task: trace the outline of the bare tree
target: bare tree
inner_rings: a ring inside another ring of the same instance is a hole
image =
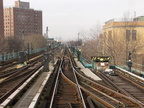
[[[0,40],[0,47],[1,45],[0,50],[0,54],[5,54],[3,53],[8,52],[8,44],[6,40],[2,38]]]
[[[101,32],[102,33],[101,29],[101,25],[98,23],[97,25],[92,28],[88,31],[84,31],[80,32],[80,36],[81,36],[83,40],[82,49],[82,54],[86,59],[90,61],[91,60],[91,56],[99,56],[103,55],[102,44],[102,36]]]
[[[140,22],[136,21],[133,20],[133,17],[130,17],[129,11],[128,13],[125,13],[123,18],[120,19],[120,21],[116,22],[118,27],[118,29],[112,29],[112,31],[108,30],[108,32],[105,32],[105,30],[103,30],[103,35],[100,35],[101,28],[102,27],[98,26],[95,28],[91,28],[89,32],[87,31],[80,32],[80,33],[83,38],[84,46],[82,46],[82,53],[84,57],[90,60],[90,56],[94,56],[92,55],[99,56],[103,55],[107,56],[111,56],[112,58],[112,64],[119,65],[124,65],[128,59],[128,52],[131,52],[132,54],[132,61],[138,63],[138,61],[139,61],[143,62],[144,60],[141,60],[143,58],[138,53],[142,51],[144,48],[144,43],[143,45],[144,39],[144,35],[141,31],[143,30],[139,30],[138,26]]]
[[[20,39],[12,37],[8,37],[6,40],[6,41],[8,45],[8,51],[9,53],[13,52],[17,52],[21,50],[21,45],[22,43]]]
[[[123,19],[122,17],[122,22],[116,22],[119,27],[118,29],[113,29],[112,31],[104,32],[104,36],[103,40],[105,44],[104,43],[105,49],[105,54],[111,55],[114,61],[114,64],[121,64],[121,61],[126,60],[127,62],[128,58],[128,52],[131,52],[132,54],[132,60],[135,62],[137,62],[137,57],[138,51],[142,50],[144,47],[143,40],[144,42],[144,37],[142,33],[137,27],[139,23],[138,21],[133,21],[132,19],[134,18],[129,18],[129,15],[125,15]]]
[[[43,36],[38,34],[31,34],[29,35],[24,37],[24,46],[26,50],[27,46],[27,43],[31,44],[32,43],[34,49],[38,49],[41,48],[46,47],[47,43],[47,39]]]

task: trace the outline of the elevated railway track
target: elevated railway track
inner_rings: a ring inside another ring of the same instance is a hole
[[[34,56],[29,60],[27,65],[25,65],[20,68],[16,68],[12,70],[0,72],[0,105],[1,103],[0,108],[2,105],[2,108],[6,107],[7,106],[13,106],[13,104],[17,101],[14,101],[18,99],[14,99],[18,96],[16,95],[23,95],[23,91],[24,93],[27,89],[27,86],[29,89],[29,85],[33,83],[31,81],[35,80],[35,79],[36,76],[37,78],[39,74],[40,76],[40,72],[39,71],[43,69],[42,67],[44,60],[44,55],[40,53],[39,54],[41,55]],[[22,92],[22,93],[18,94],[20,93],[15,93],[15,91]],[[7,66],[7,63],[4,65],[2,66]],[[35,76],[35,77],[33,77],[32,76],[35,74]],[[25,85],[25,88],[22,88],[24,87]],[[23,87],[19,87],[22,86],[23,86]],[[36,74],[34,73],[38,73]],[[29,80],[30,79],[32,80]]]
[[[54,107],[61,108],[65,107],[68,108],[75,108],[80,107],[80,108],[105,107],[115,108],[117,107],[136,108],[140,108],[144,107],[139,103],[134,100],[130,97],[117,92],[111,89],[101,85],[97,83],[86,77],[77,70],[80,70],[75,68],[78,66],[76,66],[72,57],[68,53],[68,49],[62,58],[61,65],[57,71],[58,72],[57,74],[56,81],[51,94],[53,94],[50,98],[49,102],[48,102],[45,100],[44,99],[45,104],[44,108],[50,107],[48,108],[56,108]]]
[[[59,108],[69,107],[82,108],[86,108],[84,100],[78,85],[77,84],[77,78],[75,76],[70,63],[69,57],[65,55],[63,55],[60,66],[58,70],[57,78],[56,79],[55,86],[53,91],[53,95],[52,95],[49,107],[52,108],[56,107]],[[68,79],[70,78],[71,80]]]
[[[31,76],[41,67],[41,65],[40,63],[37,67],[29,66],[24,68],[23,70],[17,72],[20,72],[18,73],[16,72],[6,78],[0,82],[0,103],[1,103],[10,95],[21,85]]]
[[[135,83],[139,83],[138,86],[131,85],[133,83],[129,83],[126,85],[130,85],[132,86],[131,88],[130,86],[132,92],[126,91],[126,90],[130,88],[124,84],[115,76],[115,78],[112,76],[108,75],[108,77],[104,74],[101,71],[99,74],[97,73],[103,80],[96,81],[93,79],[85,75],[81,70],[76,63],[77,62],[72,55],[69,49],[67,47],[63,50],[58,51],[63,53],[56,53],[60,55],[56,57],[58,58],[58,59],[56,64],[52,65],[54,66],[54,70],[50,72],[49,71],[43,74],[43,76],[48,75],[46,79],[48,80],[46,82],[44,79],[42,84],[35,95],[35,96],[31,97],[30,102],[27,106],[27,108],[33,108],[31,107],[42,108],[142,108],[144,107],[143,102],[143,98],[139,96],[141,96],[143,92],[143,80],[139,81],[138,82],[138,79],[131,78],[136,81],[133,82]],[[28,85],[26,88],[21,90],[22,92],[15,97],[11,98],[12,102],[6,104],[5,102],[10,99],[9,96],[15,91],[19,89],[20,85],[20,84],[24,84],[25,81],[28,80],[28,75],[30,79],[30,75],[31,76],[43,65],[43,57],[32,59],[30,65],[27,65],[30,67],[25,67],[18,76],[16,72],[5,76],[3,81],[1,81],[1,86],[0,91],[3,91],[0,93],[1,97],[0,99],[1,105],[10,107],[19,108],[19,106],[23,106],[24,101],[20,101],[22,96],[24,99],[24,95],[30,96],[25,92],[29,90],[26,89],[31,88],[32,85]],[[120,76],[125,76],[118,70],[116,71],[118,71],[117,75]],[[107,84],[108,85],[104,85],[106,84],[101,82],[106,80]],[[11,88],[10,89],[6,91],[11,91],[6,93],[5,91],[7,88]],[[135,87],[136,88],[142,91],[136,91]],[[126,89],[121,87],[124,86],[127,87]],[[19,81],[21,83],[15,83]],[[27,75],[26,78],[23,76]],[[115,80],[119,82],[117,82],[113,81]],[[15,86],[11,87],[9,87],[13,85]],[[111,82],[115,82],[115,84],[113,83]],[[38,73],[41,74],[41,72]],[[120,85],[117,84],[120,83]],[[42,77],[41,80],[43,79]],[[5,92],[4,94],[2,93]],[[140,93],[135,93],[138,92]]]
[[[143,83],[142,78],[139,82],[137,78],[134,78],[135,74],[134,76],[128,73],[122,72],[122,70],[117,69],[116,68],[115,73],[106,74],[103,72],[97,72],[97,75],[102,78],[104,82],[105,82],[109,85],[111,89],[115,90],[115,91],[125,95],[126,96],[130,97],[131,98],[141,105],[142,106],[144,106],[144,100],[143,96],[144,94]]]

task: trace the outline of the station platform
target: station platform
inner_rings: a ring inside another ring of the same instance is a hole
[[[40,91],[44,85],[43,82],[47,82],[45,81],[48,80],[50,75],[52,72],[54,68],[52,63],[50,63],[49,68],[50,71],[48,72],[42,72],[38,79],[36,80],[35,84],[31,87],[29,89],[20,99],[13,107],[14,108],[30,108],[31,103],[37,100],[34,99],[36,95],[40,93]]]
[[[77,66],[81,68],[81,70],[86,76],[90,77],[95,80],[98,81],[100,81],[103,80],[96,75],[89,69],[84,67],[81,63],[80,60],[79,62],[77,58],[74,58],[75,61]]]

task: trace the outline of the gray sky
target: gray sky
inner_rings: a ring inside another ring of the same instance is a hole
[[[96,25],[98,22],[102,24],[107,21],[113,18],[122,18],[124,13],[128,12],[128,10],[133,18],[135,11],[137,16],[143,16],[144,14],[144,0],[21,0],[23,1],[30,2],[30,7],[36,10],[42,10],[43,12],[43,29],[44,33],[47,25],[48,26],[50,31],[49,32],[49,37],[59,38],[60,37],[64,40],[76,39],[78,36],[78,32],[82,31],[83,30],[88,30],[92,27]],[[14,1],[18,1],[16,0],[3,0],[4,2],[4,6],[8,7],[10,6],[14,6]]]

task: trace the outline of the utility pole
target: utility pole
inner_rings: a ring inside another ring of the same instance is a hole
[[[49,71],[49,59],[50,53],[45,53],[44,56],[45,60],[44,61],[44,71]]]
[[[31,41],[31,55],[33,52],[33,45]]]
[[[48,40],[48,31],[49,31],[47,26],[46,29],[46,36]]]
[[[78,47],[79,45],[79,34],[81,33],[78,33]]]

